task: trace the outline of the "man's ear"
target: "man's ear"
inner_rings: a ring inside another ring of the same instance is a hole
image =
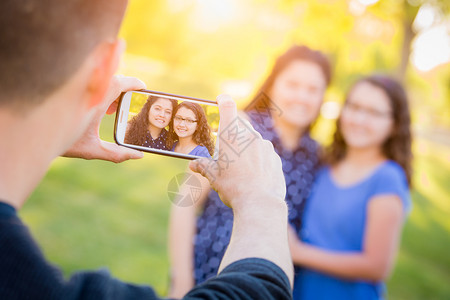
[[[125,43],[121,40],[117,40],[113,42],[103,42],[98,45],[94,53],[93,62],[93,66],[88,84],[88,88],[89,98],[87,104],[89,109],[96,106],[102,102],[104,98],[112,77],[116,71],[120,62],[120,58],[125,48]]]

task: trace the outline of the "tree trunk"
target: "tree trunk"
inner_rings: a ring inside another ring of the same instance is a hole
[[[403,39],[402,46],[400,50],[401,59],[400,64],[397,71],[397,77],[401,82],[405,82],[406,74],[409,63],[410,56],[411,50],[412,42],[415,36],[412,26],[419,9],[419,7],[413,7],[409,4],[407,0],[404,0],[404,7],[403,30]]]

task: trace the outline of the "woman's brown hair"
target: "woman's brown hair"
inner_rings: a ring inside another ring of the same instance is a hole
[[[305,46],[294,45],[285,52],[285,53],[278,57],[271,71],[271,72],[257,92],[251,103],[245,108],[245,111],[250,111],[255,110],[259,111],[268,109],[266,101],[270,91],[276,79],[282,71],[288,67],[292,62],[300,60],[317,64],[319,66],[323,73],[327,86],[330,84],[332,74],[331,67],[329,60],[322,52],[311,49]]]
[[[410,115],[407,95],[401,84],[394,80],[386,76],[380,75],[374,75],[360,79],[354,84],[347,95],[345,106],[348,100],[348,96],[354,87],[363,82],[368,83],[383,90],[389,98],[392,111],[392,118],[394,123],[391,135],[387,139],[382,146],[383,153],[387,158],[396,162],[402,167],[406,175],[409,184],[411,187],[412,166],[411,166],[413,154],[411,149],[412,139],[410,124]],[[334,139],[327,152],[326,159],[329,164],[335,164],[341,161],[346,155],[347,146],[343,137],[340,124],[341,117],[339,117],[336,124],[336,130],[334,134]]]
[[[185,101],[176,106],[173,116],[175,117],[177,112],[180,108],[184,107],[192,111],[195,115],[197,119],[197,127],[193,135],[193,141],[198,145],[203,146],[207,148],[210,155],[213,156],[214,152],[214,146],[212,137],[211,133],[211,129],[208,123],[207,124],[207,119],[205,113],[203,109],[199,104],[191,102]],[[179,139],[173,129],[173,124],[171,126],[170,135],[175,143]],[[171,123],[173,123],[173,117]]]
[[[150,109],[155,102],[160,98],[155,96],[149,96],[146,102],[139,113],[131,119],[128,123],[128,127],[125,138],[124,142],[128,144],[137,145],[141,146],[144,144],[149,126],[149,113]],[[166,140],[166,147],[170,150],[173,144],[173,140],[169,134]],[[172,99],[163,98],[169,100],[172,104],[172,117],[177,106],[177,101]],[[171,119],[169,126],[169,132],[171,132],[173,124]]]

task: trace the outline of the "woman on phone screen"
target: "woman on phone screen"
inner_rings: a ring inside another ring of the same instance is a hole
[[[401,85],[387,76],[371,76],[359,80],[350,90],[337,123],[337,128],[327,158],[328,164],[319,171],[305,209],[303,220],[303,228],[298,239],[298,232],[291,230],[290,243],[294,264],[303,268],[296,275],[294,286],[294,299],[383,299],[385,295],[384,281],[387,277],[394,264],[403,224],[410,208],[409,187],[411,179],[411,142],[410,119],[406,94]]]
[[[171,126],[171,120],[173,111],[176,109],[177,101],[170,99],[153,96],[149,96],[141,111],[128,122],[126,134],[124,142],[130,144],[153,148],[163,150],[170,150],[172,146],[173,142],[169,137],[168,132],[171,128],[165,129]]]
[[[212,157],[214,150],[214,146],[211,134],[211,129],[207,122],[204,110],[199,104],[191,102],[185,101],[178,105],[174,112],[173,123],[173,140],[175,141],[171,150],[180,153],[205,157]]]
[[[270,73],[243,115],[263,137],[273,143],[275,150],[281,157],[287,188],[286,199],[289,209],[289,221],[298,231],[301,227],[301,212],[319,165],[319,146],[309,135],[311,125],[318,116],[325,92],[331,78],[331,73],[329,61],[324,54],[304,46],[293,46],[278,58]],[[222,203],[217,193],[208,189],[203,189],[196,206],[186,207],[172,206],[169,233],[169,245],[171,264],[172,287],[170,297],[181,297],[194,285],[216,275],[221,261],[230,239],[233,221],[232,211]],[[199,207],[199,217],[195,214]],[[234,158],[229,158],[231,163]]]

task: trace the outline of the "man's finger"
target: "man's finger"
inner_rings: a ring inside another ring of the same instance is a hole
[[[108,156],[103,159],[108,160],[118,163],[131,159],[139,159],[143,157],[143,153],[139,151],[132,149],[120,146],[116,144],[102,141],[102,148],[108,153],[104,155]]]
[[[189,167],[193,172],[201,174],[204,177],[212,184],[215,180],[216,176],[216,170],[215,166],[216,162],[211,159],[205,158],[201,158],[203,159],[199,159],[189,162]]]
[[[111,102],[107,104],[109,105],[106,111],[106,114],[111,114],[116,112],[118,103],[118,99],[121,93],[134,90],[141,90],[146,88],[145,83],[139,79],[134,77],[128,77],[120,75],[115,75],[111,82],[111,86],[109,94],[104,98]]]
[[[240,120],[246,125],[248,130],[252,132],[251,133],[257,136],[258,136],[259,139],[262,139],[262,135],[256,130],[254,128],[250,122],[249,120],[248,122],[248,120],[241,117],[240,116]]]
[[[234,121],[235,121],[238,116],[237,111],[236,104],[229,95],[224,94],[217,96],[217,100],[219,108],[219,117],[220,115],[219,126],[220,130],[224,130]],[[220,131],[219,134],[221,133]]]
[[[114,78],[118,81],[120,90],[119,93],[134,90],[141,90],[146,88],[146,86],[144,82],[137,78],[133,77],[130,77],[118,75]]]
[[[117,111],[118,105],[118,100],[115,100],[109,107],[106,113],[107,114],[109,115],[115,113]]]

